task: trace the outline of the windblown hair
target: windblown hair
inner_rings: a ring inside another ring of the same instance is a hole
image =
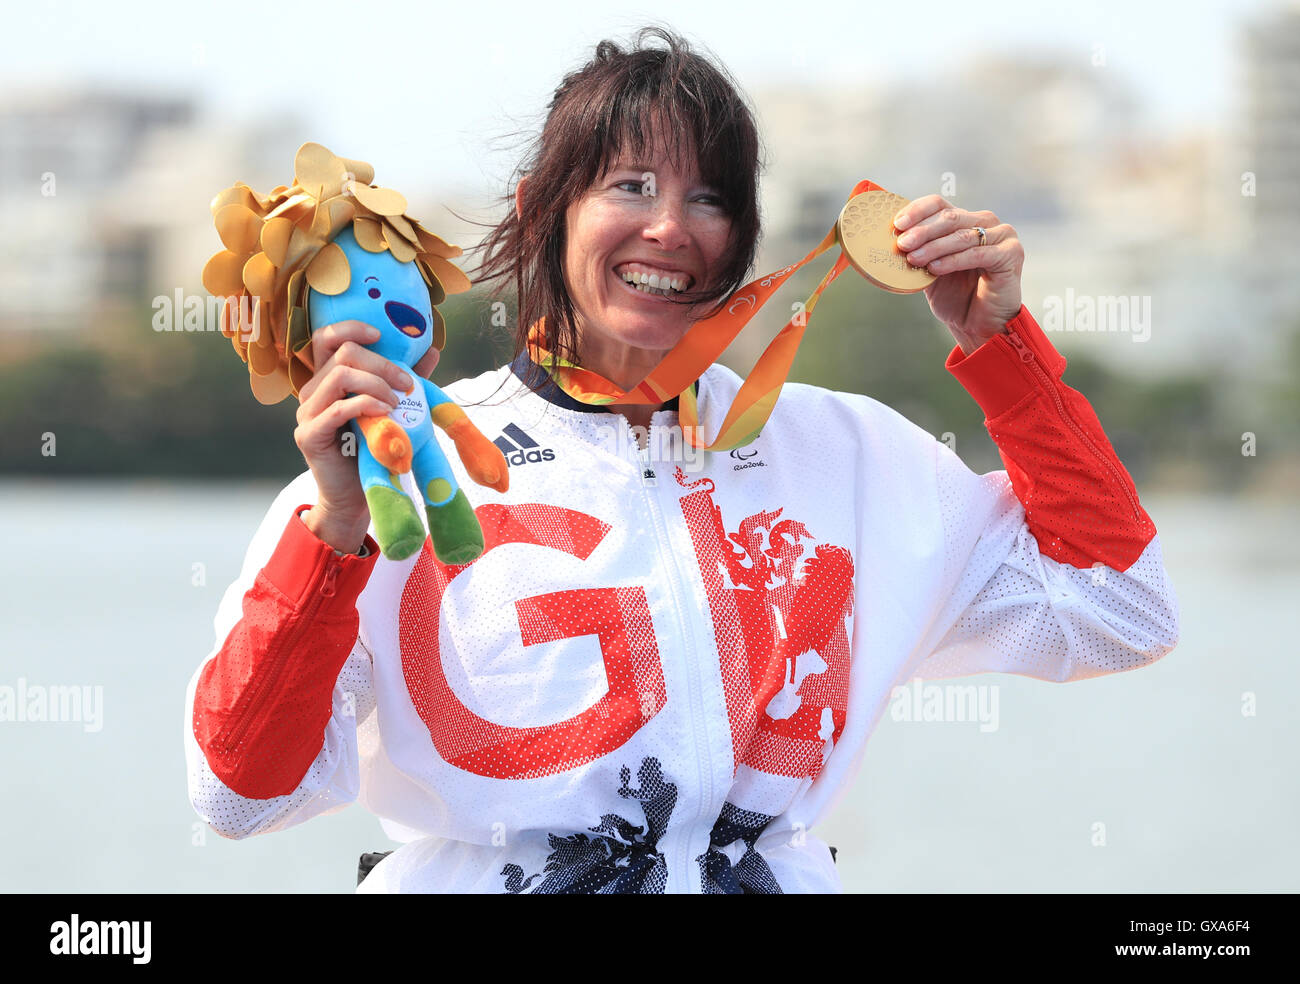
[[[503,200],[507,213],[475,249],[483,253],[473,279],[495,285],[493,297],[513,286],[519,308],[514,331],[515,356],[526,350],[529,327],[544,318],[544,347],[555,356],[580,364],[574,307],[563,280],[567,210],[624,155],[642,157],[661,138],[676,165],[695,157],[701,178],[718,194],[732,227],[724,264],[711,284],[695,284],[672,301],[694,305],[716,303],[713,310],[747,280],[761,233],[758,202],[759,140],[753,114],[727,72],[666,27],[642,27],[632,47],[626,50],[610,39],[599,42],[589,63],[565,76],[550,101],[545,123],[513,176]],[[528,177],[518,213],[515,198],[521,177]],[[672,121],[664,134],[653,129],[661,121]]]

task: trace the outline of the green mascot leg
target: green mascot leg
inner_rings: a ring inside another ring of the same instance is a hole
[[[430,537],[438,561],[448,565],[467,564],[481,555],[484,547],[483,533],[475,513],[464,492],[458,485],[447,460],[436,441],[432,438],[414,452],[412,469],[424,497]]]
[[[455,565],[468,563],[481,555],[484,545],[481,526],[462,488],[456,488],[454,495],[448,496],[452,486],[445,479],[433,479],[427,485],[426,500],[446,499],[439,505],[426,505],[430,534],[437,558],[444,564]]]
[[[382,552],[387,559],[403,560],[417,552],[424,543],[425,531],[415,506],[405,492],[395,489],[389,484],[376,484],[366,488],[365,493],[370,513],[375,526],[376,539],[382,546]]]

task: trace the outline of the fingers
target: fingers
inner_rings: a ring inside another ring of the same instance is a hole
[[[952,206],[941,196],[936,194],[932,194],[914,200],[898,212],[894,220],[894,227],[900,231],[908,228],[943,208]]]
[[[999,221],[991,211],[968,212],[953,205],[940,195],[934,194],[919,198],[911,202],[898,212],[894,219],[894,227],[900,231],[919,226],[931,228],[937,225],[944,231],[964,225],[994,225]]]
[[[295,442],[310,465],[316,456],[328,450],[336,451],[338,433],[350,420],[362,416],[386,414],[393,406],[370,395],[360,394],[349,398],[332,401],[319,412],[300,420],[299,425],[294,432]]]
[[[379,339],[381,333],[375,327],[356,320],[346,320],[325,326],[313,332],[310,340],[314,370],[320,371],[341,345],[350,339],[361,345],[371,344]]]
[[[431,345],[428,352],[417,361],[412,367],[416,374],[426,379],[430,378],[440,359],[440,351]]]
[[[927,270],[937,276],[963,270],[980,270],[990,274],[999,274],[1016,270],[1018,264],[1016,252],[1006,246],[994,246],[975,247],[949,254],[929,262],[926,266]]]
[[[379,412],[386,413],[397,407],[399,398],[394,389],[383,376],[371,371],[340,361],[322,375],[315,376],[312,382],[319,381],[309,394],[305,386],[300,395],[301,401],[297,416],[299,423],[313,418],[324,412],[330,405],[353,395],[368,395],[384,406]],[[343,359],[351,356],[343,349]]]
[[[925,266],[929,269],[936,262],[964,251],[974,249],[987,258],[999,253],[992,248],[1008,240],[1015,241],[1015,230],[1007,224],[985,226],[985,242],[981,246],[977,223],[925,241],[921,245],[911,246],[919,240],[904,240],[905,236],[899,239],[900,249],[904,250],[908,262],[915,266]]]
[[[330,325],[312,334],[313,361],[316,367],[312,377],[299,392],[299,422],[318,414],[331,403],[352,393],[367,393],[390,404],[389,409],[396,405],[396,392],[407,393],[415,383],[401,368],[379,354],[363,346],[379,338],[377,330],[359,321],[346,321]]]
[[[331,324],[313,333],[311,340],[315,376],[327,371],[339,361],[385,376],[393,386],[401,392],[408,392],[414,381],[397,366],[377,353],[364,347],[373,343],[380,338],[379,330],[363,322],[351,320]]]
[[[989,211],[970,212],[950,205],[938,196],[931,196],[940,204],[918,216],[911,211],[927,199],[920,199],[902,210],[912,216],[910,227],[897,239],[900,249],[910,249],[959,229],[980,226],[986,228],[999,225],[999,220],[995,214]]]
[[[1023,265],[1025,250],[1010,226],[1002,225],[987,229],[986,245],[978,246],[978,233],[973,229],[963,230],[940,239],[908,254],[908,261],[915,265],[924,265],[929,272],[940,275],[961,270],[979,269],[991,274],[1006,272],[1019,272]]]
[[[895,227],[904,230],[897,238],[897,246],[913,267],[924,267],[931,273],[939,274],[961,269],[1014,265],[1016,253],[1023,255],[1014,228],[1000,221],[990,210],[972,212],[953,206],[940,195],[929,195],[915,200],[901,210],[895,218]],[[977,226],[985,229],[985,242],[981,246]],[[1011,249],[994,249],[1004,243],[1013,244]],[[954,258],[960,255],[964,258],[959,264]]]

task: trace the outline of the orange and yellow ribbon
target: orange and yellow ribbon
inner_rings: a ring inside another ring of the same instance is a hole
[[[773,411],[821,292],[850,264],[844,250],[805,303],[771,341],[738,391],[714,440],[702,439],[693,383],[710,367],[769,299],[792,274],[839,242],[838,223],[810,253],[797,263],[753,281],[736,291],[719,314],[694,323],[679,342],[646,377],[625,391],[597,373],[551,355],[543,345],[542,321],[531,326],[527,340],[532,360],[550,371],[554,383],[574,399],[592,405],[622,403],[660,406],[675,396],[679,397],[679,422],[685,439],[695,448],[711,451],[724,451],[747,444],[756,438]],[[866,179],[855,186],[849,197],[880,188]]]

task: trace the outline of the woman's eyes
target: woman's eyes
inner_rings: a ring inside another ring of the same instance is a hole
[[[630,179],[616,183],[615,187],[621,189],[625,188],[631,192],[639,195],[643,193],[644,181]],[[719,195],[710,193],[702,193],[694,199],[712,207],[722,207],[723,203]]]

